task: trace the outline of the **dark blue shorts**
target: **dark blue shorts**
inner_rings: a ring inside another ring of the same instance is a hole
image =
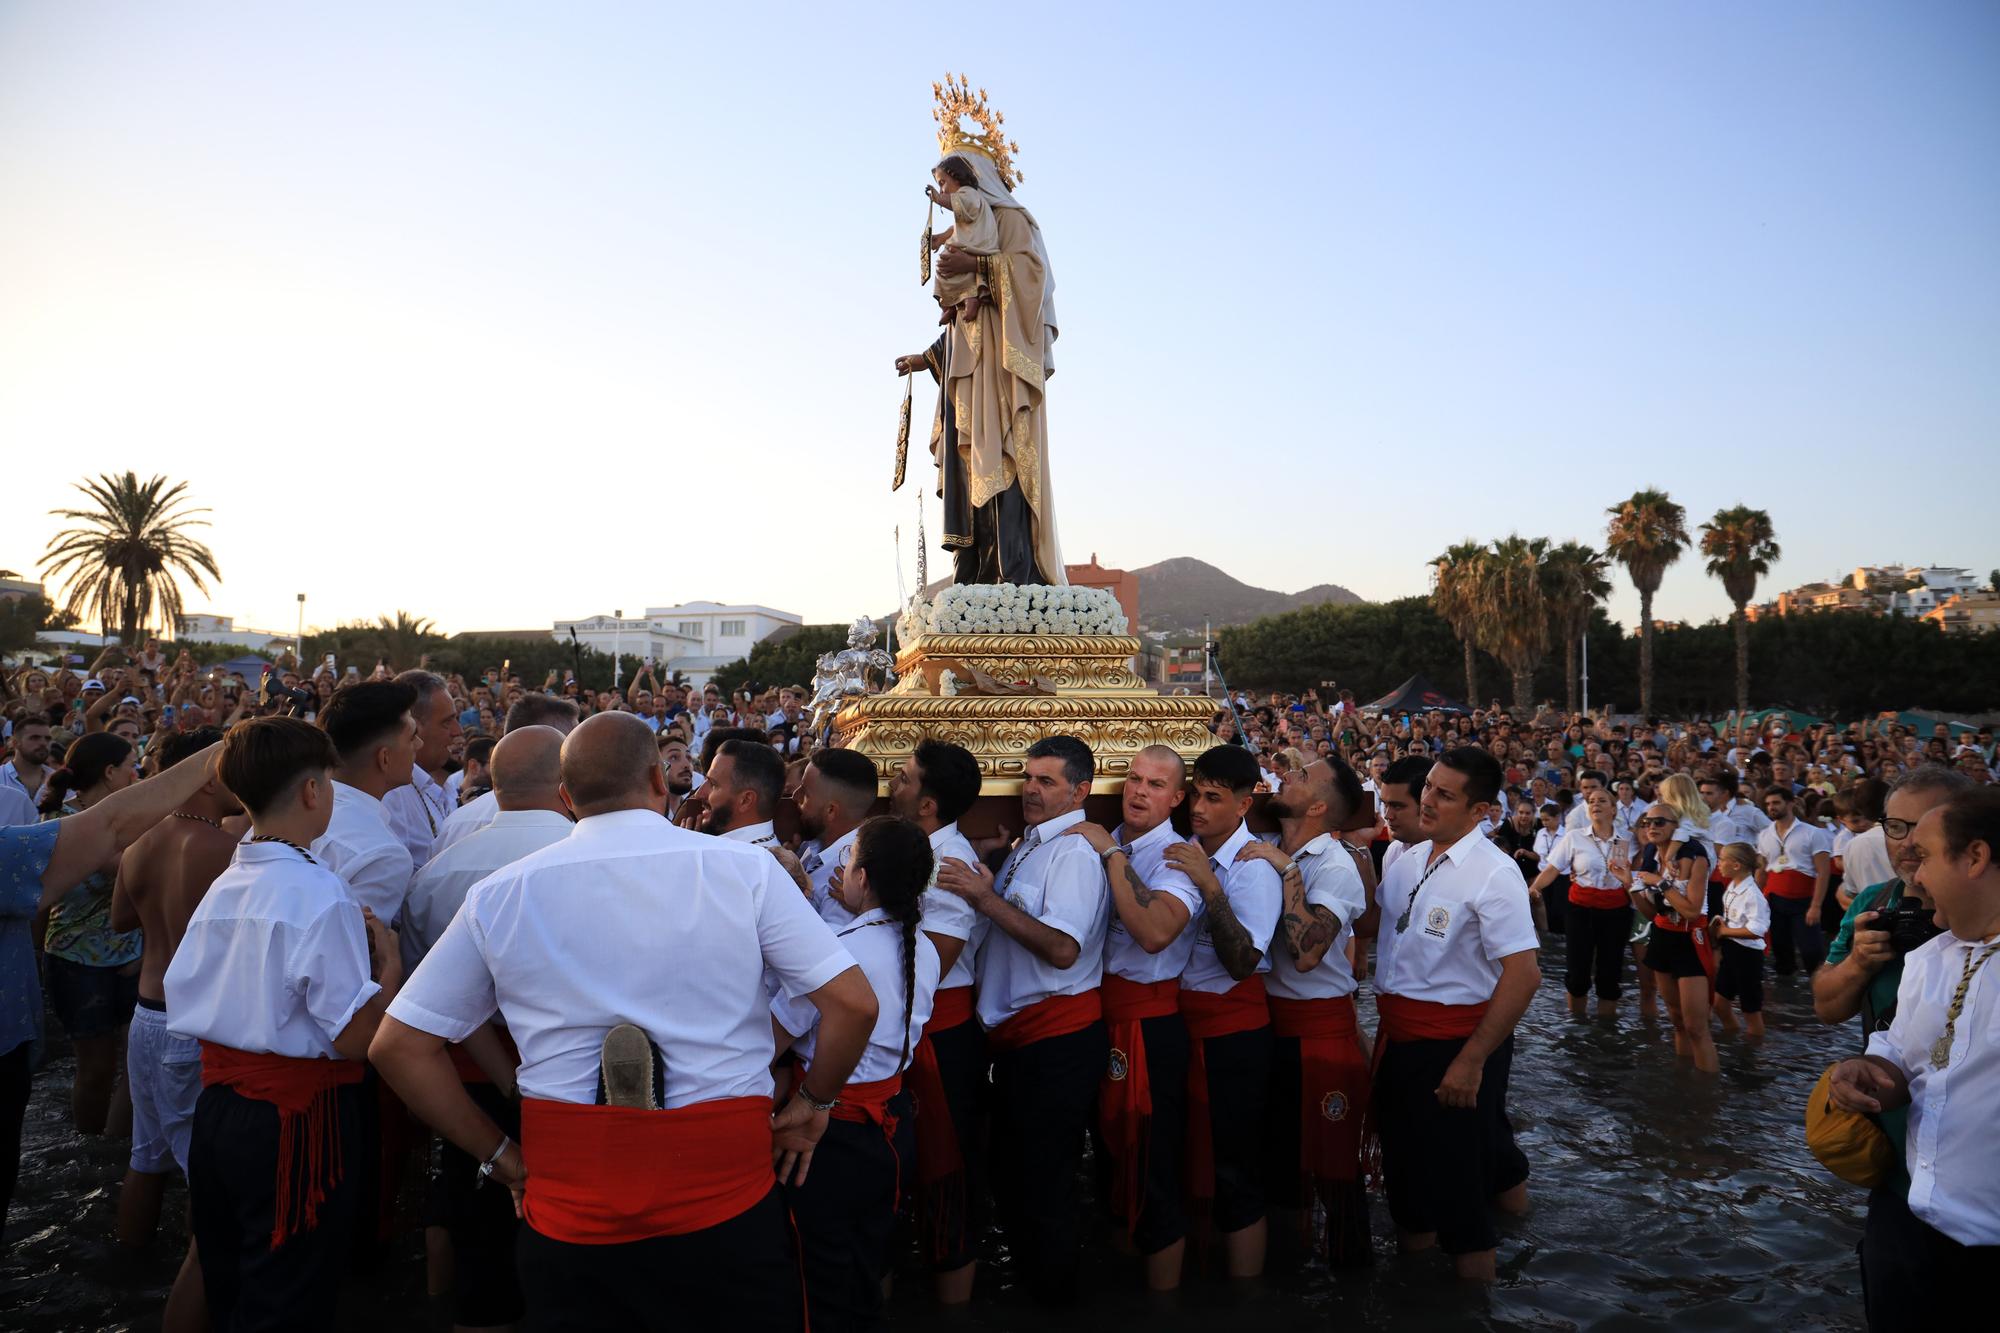
[[[62,1026],[73,1040],[110,1035],[129,1023],[138,1000],[138,966],[131,964],[114,967],[84,965],[52,954],[45,956],[45,974],[50,1001]]]

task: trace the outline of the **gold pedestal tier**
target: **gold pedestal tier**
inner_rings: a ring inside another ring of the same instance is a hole
[[[978,759],[984,779],[982,796],[1017,795],[1029,745],[1047,736],[1067,733],[1088,743],[1096,759],[1095,793],[1120,791],[1132,758],[1149,745],[1166,745],[1190,760],[1217,742],[1208,727],[1216,706],[1202,696],[1160,696],[1131,670],[1130,659],[1142,649],[1139,639],[1121,636],[979,635],[923,636],[897,656],[898,682],[888,692],[858,700],[840,711],[833,724],[841,745],[871,757],[885,783],[923,739],[963,745]],[[974,669],[1007,686],[1033,681],[1054,689],[1054,694],[944,694],[942,676],[948,670],[969,687]]]

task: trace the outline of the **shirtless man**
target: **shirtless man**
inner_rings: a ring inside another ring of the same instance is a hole
[[[194,911],[213,880],[229,865],[241,832],[224,830],[222,821],[241,812],[240,803],[213,777],[174,813],[153,827],[123,854],[110,912],[115,929],[144,928],[144,944],[139,981],[139,1000],[128,1037],[128,1080],[134,1108],[130,1161],[120,1193],[117,1228],[120,1245],[143,1249],[153,1238],[170,1169],[186,1172],[190,1128],[202,1085],[199,1043],[167,1033],[163,978]],[[207,1314],[200,1273],[192,1241],[168,1303],[163,1326],[168,1330],[206,1328]],[[172,734],[161,747],[162,772],[222,738],[219,728],[206,727]]]

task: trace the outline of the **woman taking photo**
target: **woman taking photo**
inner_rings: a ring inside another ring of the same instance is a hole
[[[1583,1017],[1585,999],[1595,983],[1598,1018],[1615,1017],[1622,967],[1622,953],[1630,937],[1632,908],[1627,896],[1633,879],[1627,846],[1615,827],[1615,802],[1610,792],[1600,787],[1586,793],[1587,827],[1564,831],[1546,857],[1546,865],[1529,888],[1537,896],[1564,875],[1569,879],[1566,926],[1567,956],[1565,984],[1571,1016]]]
[[[74,1044],[76,1064],[72,1090],[72,1120],[80,1133],[124,1132],[129,1121],[129,1100],[114,1114],[113,1096],[123,1059],[124,1036],[138,997],[138,975],[143,942],[140,931],[120,932],[110,929],[110,906],[118,863],[115,855],[71,888],[49,909],[44,943],[46,980],[53,1008]],[[133,784],[137,776],[137,750],[112,733],[100,732],[78,739],[67,749],[64,766],[50,773],[41,811],[45,819],[75,815]]]
[[[1651,806],[1639,822],[1642,845],[1632,872],[1631,896],[1636,908],[1653,916],[1646,952],[1646,964],[1657,974],[1675,1030],[1675,1053],[1692,1057],[1698,1071],[1715,1073],[1720,1067],[1710,1031],[1709,970],[1702,956],[1706,951],[1706,894],[1711,856],[1698,831],[1690,828],[1673,806],[1662,800]]]

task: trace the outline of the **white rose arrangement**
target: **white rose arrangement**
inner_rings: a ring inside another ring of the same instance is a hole
[[[1130,626],[1115,596],[1106,589],[1004,583],[995,585],[956,585],[942,590],[934,600],[914,597],[898,622],[899,638],[907,642],[932,634],[1126,635]]]

